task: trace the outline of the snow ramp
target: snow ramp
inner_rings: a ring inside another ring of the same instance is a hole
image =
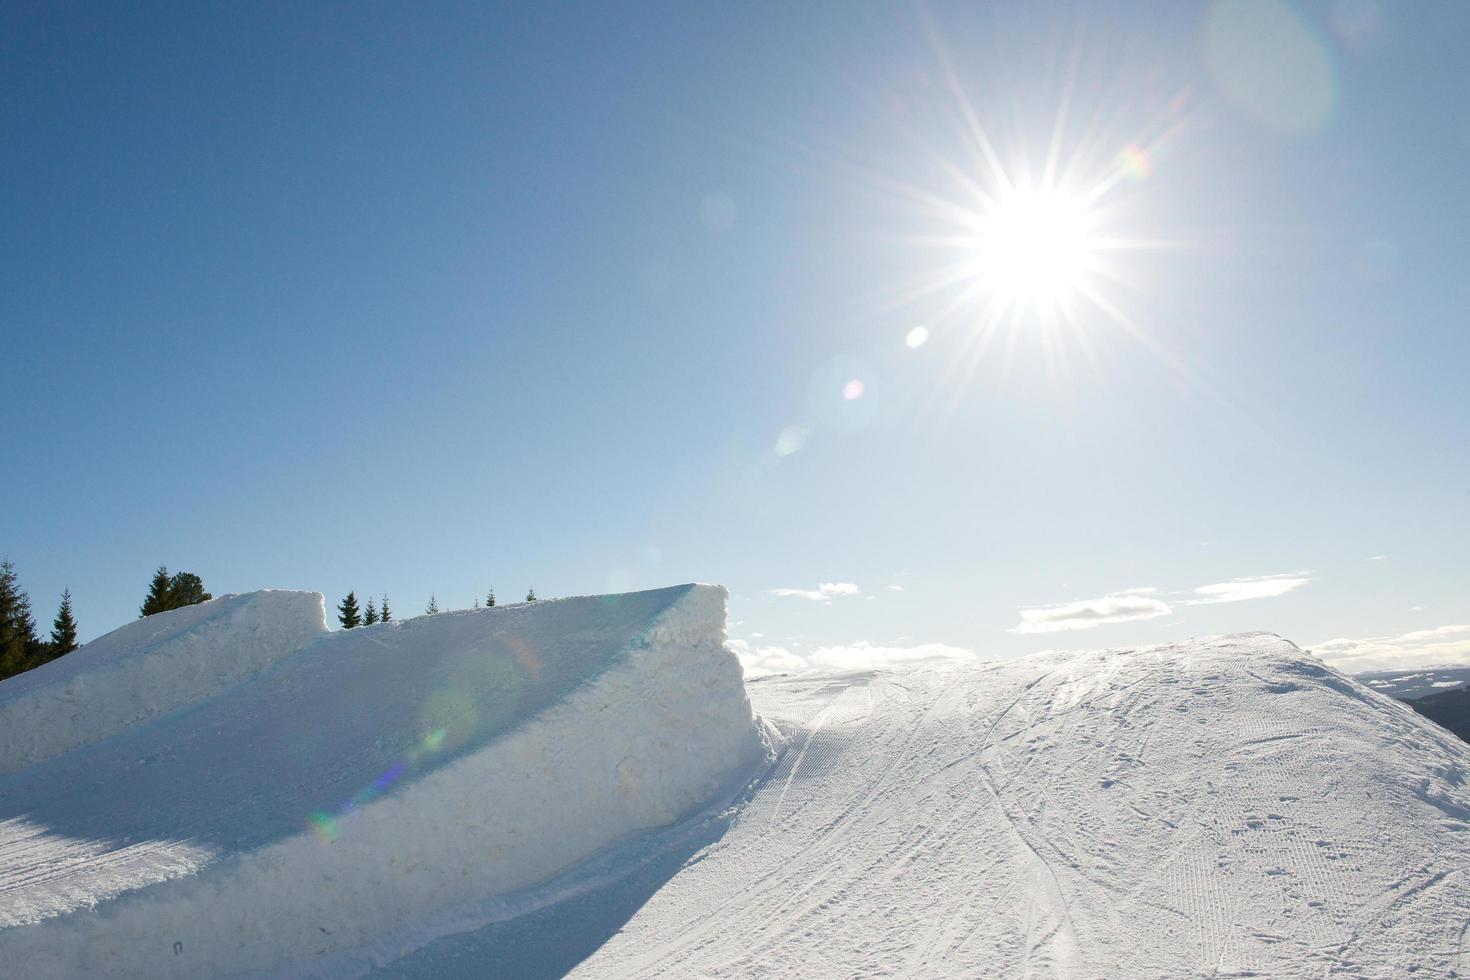
[[[442,924],[501,896],[517,894],[610,846],[729,797],[769,758],[770,748],[752,714],[736,657],[724,646],[725,590],[690,585],[626,595],[578,598],[450,613],[329,634],[202,699],[0,777],[0,958],[31,976],[203,977],[249,973],[350,975],[420,945]]]

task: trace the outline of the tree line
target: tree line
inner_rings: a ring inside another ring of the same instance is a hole
[[[43,640],[37,631],[28,594],[21,588],[12,562],[0,562],[0,680],[27,671],[78,649],[77,630],[69,587],[64,589],[49,637]],[[140,612],[140,617],[209,600],[213,596],[205,590],[201,576],[191,572],[182,572],[170,575],[163,565],[154,574]]]
[[[21,587],[12,562],[0,562],[0,680],[22,673],[78,649],[78,628],[74,615],[69,587],[63,591],[49,636],[42,639],[34,618],[29,597]],[[143,617],[207,601],[212,598],[198,574],[186,571],[170,574],[166,566],[160,565],[151,578],[139,615]],[[387,594],[379,602],[370,596],[362,609],[353,590],[337,605],[338,621],[345,629],[394,621]],[[432,594],[424,614],[433,615],[440,611],[436,597]],[[484,600],[484,607],[494,607],[498,603],[492,588]],[[537,602],[538,598],[533,587],[526,593],[525,602]],[[478,609],[482,605],[477,596],[473,606]]]
[[[387,593],[382,596],[381,607],[376,606],[373,596],[368,598],[365,610],[361,607],[354,590],[349,592],[337,606],[338,620],[341,626],[345,629],[390,622],[392,618]],[[425,615],[433,615],[440,612],[436,597],[433,593],[425,609]],[[490,588],[484,603],[485,608],[495,607],[497,603],[494,590]],[[538,599],[533,588],[528,590],[525,602],[536,602]],[[472,607],[480,609],[480,601],[477,596]]]

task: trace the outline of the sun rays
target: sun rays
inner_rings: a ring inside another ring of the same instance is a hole
[[[1073,103],[1082,46],[1072,46],[1052,115],[1024,120],[1017,131],[1046,134],[1043,139],[997,138],[986,124],[931,23],[928,35],[941,82],[933,88],[948,103],[940,115],[949,120],[948,131],[910,132],[916,155],[929,162],[929,180],[866,173],[868,189],[890,200],[908,232],[890,237],[920,259],[908,264],[919,269],[875,297],[874,310],[924,324],[924,338],[950,336],[954,351],[942,386],[954,395],[972,380],[999,335],[1013,353],[1026,343],[1053,366],[1076,357],[1096,367],[1096,351],[1111,333],[1143,347],[1191,386],[1202,387],[1192,371],[1130,311],[1147,291],[1148,253],[1183,251],[1193,243],[1150,229],[1149,185],[1165,152],[1190,121],[1188,92],[1175,92],[1148,105],[1094,99],[1091,113],[1075,113]]]

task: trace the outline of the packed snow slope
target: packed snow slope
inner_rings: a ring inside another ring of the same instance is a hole
[[[748,684],[752,702],[788,738],[782,756],[734,819],[704,821],[705,833],[627,845],[617,859],[627,877],[610,883],[608,863],[562,882],[564,892],[592,891],[552,909],[438,941],[381,971],[382,977],[543,976],[569,971],[577,977],[1182,977],[1465,976],[1470,970],[1470,792],[1466,746],[1399,703],[1346,678],[1273,635],[1246,635],[1142,650],[1053,655],[959,668],[761,678]],[[675,854],[675,866],[658,869],[657,849]]]
[[[222,690],[327,633],[322,594],[278,590],[228,596],[140,619],[84,645],[79,650],[0,683],[0,773],[8,772],[94,741]]]
[[[683,586],[620,596],[578,598],[447,614],[329,634],[180,708],[110,732],[88,731],[83,743],[0,777],[0,962],[32,978],[69,976],[202,977],[244,973],[353,975],[402,953],[601,850],[729,798],[771,759],[745,694],[737,660],[724,645],[725,591],[713,586]],[[113,684],[113,665],[144,661],[158,643],[148,628],[134,624],[140,645],[80,661],[64,690],[78,717],[131,718],[138,687],[125,670]],[[261,633],[243,618],[231,643],[216,634],[195,651],[208,664],[228,654],[258,665]],[[46,684],[5,681],[0,699],[10,704]],[[183,645],[170,662],[188,661]]]

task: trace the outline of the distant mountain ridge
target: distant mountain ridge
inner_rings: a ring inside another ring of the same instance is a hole
[[[1441,667],[1393,671],[1378,671],[1357,675],[1358,680],[1373,689],[1402,701],[1423,716],[1445,728],[1466,742],[1470,742],[1470,686],[1470,667]]]
[[[1404,701],[1420,714],[1450,731],[1465,741],[1470,742],[1470,688],[1462,687]]]
[[[1372,671],[1355,675],[1355,679],[1372,689],[1401,700],[1411,700],[1470,684],[1470,666],[1462,667],[1437,667],[1396,670]]]

